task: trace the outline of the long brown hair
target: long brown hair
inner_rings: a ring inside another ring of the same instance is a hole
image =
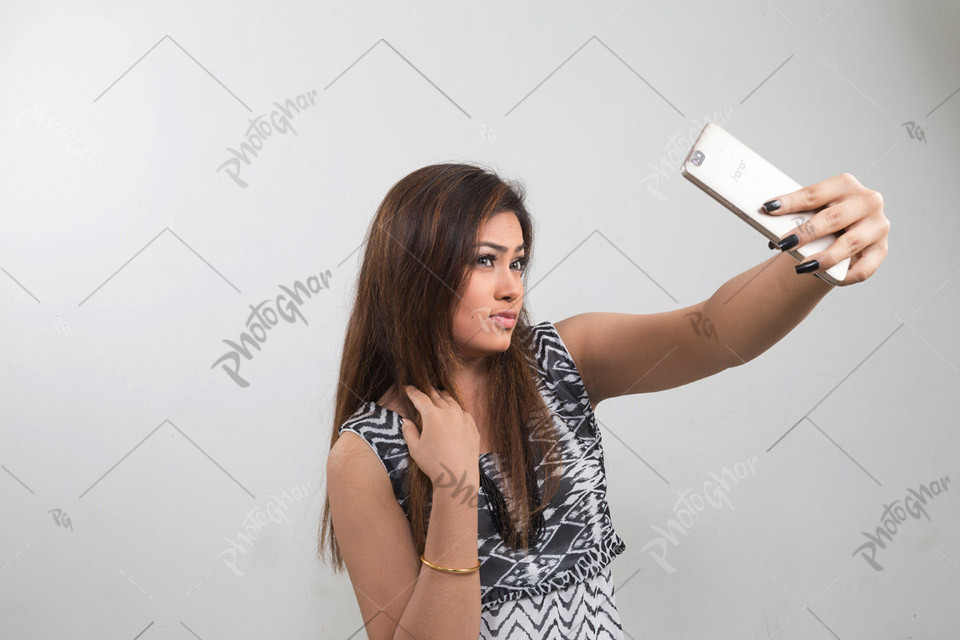
[[[484,223],[498,212],[512,211],[520,222],[527,259],[532,258],[533,222],[524,204],[525,191],[521,182],[505,181],[491,170],[466,164],[436,164],[417,169],[396,183],[383,199],[368,230],[365,251],[358,278],[355,303],[346,330],[335,403],[331,448],[339,438],[339,427],[365,402],[379,399],[393,384],[444,389],[463,407],[463,391],[456,388],[453,375],[463,354],[453,339],[452,319],[476,259],[476,246]],[[562,469],[552,417],[536,386],[530,324],[525,307],[520,307],[509,349],[483,358],[478,392],[490,430],[488,437],[498,454],[501,472],[510,486],[510,517],[506,517],[503,497],[481,470],[481,480],[494,513],[494,522],[508,546],[525,549],[543,528],[543,510],[557,491]],[[407,454],[408,517],[418,553],[424,553],[433,483]],[[345,568],[330,514],[329,498],[326,494],[319,535],[318,557],[322,560],[327,549],[336,574]],[[420,414],[405,394],[398,398],[401,413],[422,427]],[[543,462],[545,495],[540,498],[535,470]]]

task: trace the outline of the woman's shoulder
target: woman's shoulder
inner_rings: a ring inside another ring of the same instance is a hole
[[[563,340],[553,323],[549,321],[543,321],[531,326],[531,340],[538,370],[544,382],[553,392],[559,402],[555,409],[566,417],[592,417],[593,411],[585,386],[577,366]]]
[[[392,447],[398,444],[405,444],[402,434],[402,419],[399,414],[373,401],[365,401],[339,426],[338,434],[348,430],[358,434],[370,443],[375,449],[380,450],[385,446]]]
[[[562,365],[568,365],[572,362],[572,358],[553,322],[545,320],[530,326],[529,342],[538,363],[547,368]]]
[[[401,426],[402,420],[400,415],[373,401],[367,401],[360,404],[354,413],[340,425],[338,433],[342,435],[347,430],[361,437],[376,454],[388,475],[393,486],[395,496],[400,504],[405,507],[406,499],[404,488],[404,478],[408,465],[408,448],[402,434]]]

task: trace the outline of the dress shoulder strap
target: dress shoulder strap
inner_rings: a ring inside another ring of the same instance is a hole
[[[387,472],[394,490],[395,496],[403,509],[407,512],[407,490],[404,482],[408,465],[408,448],[401,431],[402,419],[400,415],[376,404],[372,401],[367,401],[361,405],[355,413],[339,427],[339,433],[351,431],[362,437],[374,451]]]

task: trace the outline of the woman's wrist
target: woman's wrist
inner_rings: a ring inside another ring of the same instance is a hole
[[[440,474],[433,482],[433,497],[434,503],[441,502],[448,505],[458,507],[468,507],[475,510],[478,506],[479,478],[479,466],[476,470],[470,471],[463,470],[458,476],[452,472]]]

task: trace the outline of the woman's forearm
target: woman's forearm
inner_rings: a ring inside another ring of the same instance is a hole
[[[778,342],[808,315],[833,286],[810,274],[797,274],[794,267],[798,262],[791,254],[779,253],[766,261],[733,278],[721,286],[705,303],[703,314],[712,324],[720,345],[728,351],[733,367],[755,358]]]
[[[466,639],[474,640],[479,636],[481,611],[480,600],[480,571],[467,574],[451,574],[434,569],[421,563],[421,568],[415,588],[399,620],[394,638],[403,640]],[[477,494],[479,487],[479,475],[466,483],[472,493],[465,496],[462,488],[457,495],[449,487],[434,484],[432,506],[425,544],[424,558],[437,566],[455,568],[471,568],[478,563],[478,523]]]

